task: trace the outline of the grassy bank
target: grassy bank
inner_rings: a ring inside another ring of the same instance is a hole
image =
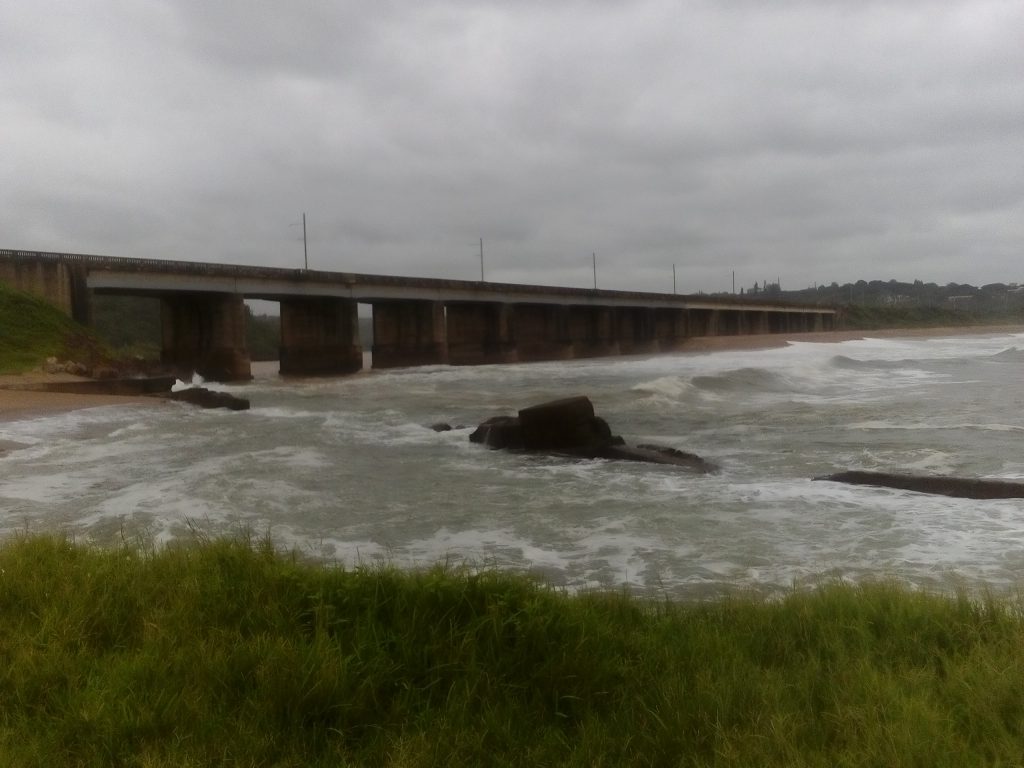
[[[90,330],[81,326],[54,306],[32,295],[15,290],[0,282],[0,373],[18,373],[34,369],[52,356],[64,360],[73,360],[86,364],[108,359],[108,352]]]
[[[703,604],[649,604],[620,595],[568,596],[536,585],[523,577],[492,572],[345,570],[303,564],[263,546],[218,541],[144,554],[131,549],[99,550],[44,537],[7,542],[0,551],[0,764],[12,766],[138,766],[763,765],[1017,765],[1024,751],[1024,621],[1007,602],[914,594],[889,585],[831,586],[775,602],[736,599]]]

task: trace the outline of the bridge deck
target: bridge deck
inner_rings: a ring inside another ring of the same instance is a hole
[[[393,300],[426,300],[448,302],[536,303],[566,305],[665,307],[688,309],[731,309],[766,312],[813,312],[819,314],[835,314],[835,309],[791,302],[766,302],[760,299],[731,296],[691,295],[504,283],[292,269],[256,266],[10,250],[0,249],[0,260],[63,263],[85,270],[88,289],[103,293],[148,294],[160,295],[184,292],[237,294],[249,298],[276,300],[299,297],[334,297],[366,302]]]

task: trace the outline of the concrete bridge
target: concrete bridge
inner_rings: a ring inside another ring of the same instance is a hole
[[[834,328],[835,309],[730,296],[720,297],[586,289],[299,270],[206,263],[0,250],[0,281],[45,298],[81,322],[89,323],[92,293],[158,297],[161,303],[163,363],[216,380],[250,379],[250,362],[246,346],[244,298],[280,301],[281,315],[280,371],[285,375],[320,375],[356,372],[363,367],[362,349],[358,333],[357,303],[371,304],[373,317],[372,367],[383,368],[439,364],[474,365],[676,351],[691,337],[727,335],[810,332]]]

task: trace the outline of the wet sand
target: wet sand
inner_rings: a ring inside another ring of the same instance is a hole
[[[84,378],[63,374],[46,374],[39,371],[14,375],[0,375],[0,422],[21,420],[86,408],[116,405],[151,405],[155,407],[162,406],[164,402],[151,397],[137,396],[91,395],[27,390],[17,388],[34,385],[89,380]]]
[[[806,333],[699,337],[690,339],[678,350],[683,353],[707,353],[726,350],[762,349],[784,347],[789,341],[802,342],[831,343],[868,338],[935,338],[952,336],[1024,333],[1024,325],[995,325],[989,326],[865,330],[854,331],[850,330]],[[86,380],[75,376],[34,372],[20,375],[0,375],[0,422],[26,419],[86,408],[119,405],[147,405],[158,408],[166,404],[157,398],[141,396],[90,395],[21,390],[16,388],[41,383]]]

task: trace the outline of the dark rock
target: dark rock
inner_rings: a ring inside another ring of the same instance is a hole
[[[640,444],[633,448],[626,448],[627,451],[638,455],[633,460],[648,461],[686,467],[707,474],[715,474],[720,471],[720,467],[696,454],[679,450],[674,448],[649,444]],[[612,447],[611,452],[622,452],[624,448]],[[629,459],[631,457],[624,455],[620,455],[615,458]]]
[[[861,471],[846,471],[812,478],[816,481],[830,481],[851,484],[886,487],[923,493],[943,495],[953,497],[982,499],[1024,498],[1024,482],[888,473]]]
[[[549,402],[520,410],[518,415],[521,424],[523,445],[527,450],[543,450],[581,452],[593,451],[611,443],[613,438],[609,424],[595,415],[592,402],[584,395]]]
[[[510,416],[498,416],[483,422],[470,436],[470,441],[474,443],[482,443],[492,448],[499,449],[520,449],[524,448],[521,425],[519,418]]]
[[[163,394],[159,396],[171,400],[185,402],[205,408],[225,408],[237,411],[250,409],[250,404],[249,400],[237,397],[227,393],[211,391],[205,388],[193,387]]]
[[[593,406],[589,398],[580,396],[549,402],[521,410],[518,417],[502,416],[489,419],[480,425],[470,436],[471,442],[485,444],[493,448],[522,449],[547,452],[583,458],[598,458],[645,462],[676,466],[703,473],[718,472],[718,467],[696,455],[671,448],[649,445],[629,447],[621,437],[615,436],[605,420],[595,415]]]
[[[445,422],[439,422],[434,424],[430,425],[430,429],[436,432],[445,432],[450,431],[453,429],[451,425]]]

